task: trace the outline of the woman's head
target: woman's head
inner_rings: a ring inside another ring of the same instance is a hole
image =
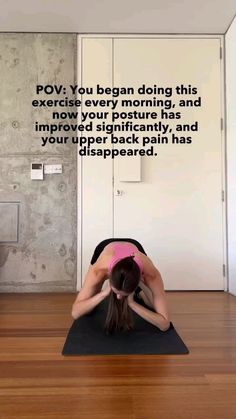
[[[115,264],[111,272],[110,280],[110,284],[113,292],[117,295],[118,299],[126,297],[136,289],[140,280],[141,273],[138,265],[135,261],[133,256],[129,256],[120,260],[120,261]]]
[[[128,330],[133,328],[133,320],[127,299],[128,295],[132,293],[137,287],[139,283],[141,276],[141,272],[139,267],[132,256],[121,259],[121,260],[115,264],[111,272],[110,281],[111,291],[109,299],[108,309],[107,316],[105,323],[105,329],[108,334],[115,330]]]

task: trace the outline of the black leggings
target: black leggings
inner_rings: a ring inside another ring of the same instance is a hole
[[[96,247],[90,263],[93,264],[96,262],[101,253],[105,247],[107,245],[112,242],[116,241],[120,241],[129,242],[133,244],[137,247],[139,251],[146,255],[147,255],[145,251],[140,243],[134,239],[128,238],[108,238],[110,239],[106,239],[100,242]]]

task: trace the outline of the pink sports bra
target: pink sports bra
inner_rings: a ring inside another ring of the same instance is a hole
[[[109,271],[110,273],[112,269],[115,264],[120,260],[126,257],[134,255],[135,252],[137,252],[137,248],[131,243],[114,243],[113,246],[114,246],[115,254],[112,259],[109,267]],[[143,269],[143,264],[141,260],[137,257],[135,255],[134,259],[135,261],[138,265],[142,273]]]

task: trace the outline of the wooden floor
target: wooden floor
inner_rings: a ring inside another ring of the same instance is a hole
[[[236,297],[223,292],[167,292],[172,321],[177,331],[190,350],[190,355],[131,355],[62,357],[61,352],[69,328],[72,323],[70,315],[74,294],[1,294],[0,302],[0,418],[49,419],[72,418],[87,419],[231,419],[236,419]]]

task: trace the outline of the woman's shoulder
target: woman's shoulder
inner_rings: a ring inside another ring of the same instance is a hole
[[[112,258],[112,253],[109,251],[103,251],[98,258],[96,262],[92,265],[91,266],[94,271],[100,279],[105,279],[108,277],[109,273],[109,268]]]
[[[139,258],[143,264],[144,265],[146,265],[148,261],[149,258],[147,258],[149,257],[137,249],[135,252],[135,255],[139,257]]]
[[[101,256],[108,256],[106,255],[110,256],[111,254],[111,257],[114,253],[115,248],[114,250],[115,244],[117,242],[111,242],[107,244],[104,248],[100,255]]]
[[[142,263],[143,267],[143,273],[146,278],[150,278],[155,277],[157,276],[159,272],[158,270],[150,258],[151,257],[149,257],[141,252],[138,252],[138,256],[140,259]]]

